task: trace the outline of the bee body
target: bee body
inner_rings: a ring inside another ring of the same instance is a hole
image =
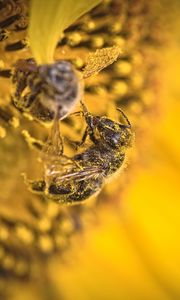
[[[13,96],[13,103],[20,111],[27,112],[40,121],[47,122],[52,121],[57,114],[59,119],[64,119],[74,106],[76,102],[81,96],[81,83],[78,76],[71,63],[67,61],[59,61],[50,65],[43,65],[37,66],[33,58],[28,60],[21,60],[16,65],[13,77],[13,83],[15,83],[15,92]]]
[[[100,191],[107,180],[109,178],[122,167],[125,160],[127,148],[131,145],[132,136],[132,132],[130,124],[126,125],[118,123],[106,117],[92,116],[85,108],[83,113],[87,124],[87,128],[84,136],[84,140],[89,136],[92,145],[85,150],[77,154],[70,158],[72,164],[69,165],[67,160],[67,164],[61,162],[56,158],[54,158],[50,161],[48,171],[48,180],[34,181],[30,181],[30,187],[32,192],[43,194],[48,198],[55,200],[57,202],[67,204],[74,204],[85,200]]]

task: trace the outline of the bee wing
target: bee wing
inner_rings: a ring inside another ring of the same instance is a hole
[[[82,181],[87,180],[94,177],[94,178],[98,177],[102,175],[103,177],[103,173],[100,167],[97,167],[93,166],[91,167],[87,167],[81,170],[72,170],[71,172],[64,174],[61,176],[57,177],[56,182],[56,184],[66,184],[69,182],[75,181],[78,182]]]
[[[48,158],[49,159],[44,162],[45,172],[46,176],[54,178],[61,178],[64,174],[68,174],[72,172],[73,169],[77,168],[77,165],[69,158],[63,155],[59,156],[52,156]]]
[[[122,52],[122,51],[119,46],[114,46],[112,47],[104,48],[96,50],[96,52],[90,53],[88,57],[87,58],[87,63],[83,71],[83,78],[87,78],[93,75],[98,73],[103,69],[110,65],[111,64],[116,61]]]

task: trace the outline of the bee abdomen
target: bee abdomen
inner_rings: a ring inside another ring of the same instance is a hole
[[[71,63],[67,61],[59,61],[52,65],[44,65],[39,68],[39,72],[43,79],[45,83],[43,88],[48,95],[54,102],[54,106],[58,107],[59,113],[59,118],[62,119],[64,118],[76,101],[76,100],[80,98],[80,89],[81,91],[80,82],[78,76],[75,71]]]
[[[49,194],[56,195],[64,195],[68,194],[72,192],[71,186],[70,185],[66,186],[61,185],[51,184],[48,190]]]

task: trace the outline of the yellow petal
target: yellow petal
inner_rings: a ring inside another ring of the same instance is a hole
[[[82,15],[88,11],[102,1],[100,0],[80,0],[76,1],[72,0],[31,0],[30,20],[29,31],[30,44],[33,55],[37,62],[41,64],[44,63],[49,63],[53,62],[53,56],[55,48],[59,39],[65,28],[69,26],[75,21]]]

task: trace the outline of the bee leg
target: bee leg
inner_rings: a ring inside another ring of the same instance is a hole
[[[87,126],[83,135],[81,141],[73,141],[68,139],[68,143],[71,145],[77,150],[82,146],[84,145],[88,136],[89,136],[91,140],[95,143],[96,143],[96,138],[95,140],[94,134],[91,128],[88,127],[90,126]]]
[[[82,108],[84,116],[85,115],[86,115],[90,114],[83,100],[80,101]]]
[[[34,100],[35,99],[37,98],[37,94],[35,94],[27,93],[26,95],[22,96],[21,97],[20,93],[16,93],[11,99],[13,106],[21,112],[30,112],[31,107]]]
[[[84,110],[80,111],[70,114],[73,115],[83,115],[85,119],[87,126],[80,142],[78,141],[74,141],[68,140],[68,142],[76,148],[76,151],[79,147],[83,146],[88,136],[89,136],[91,140],[95,143],[96,143],[96,140],[94,135],[94,131],[93,118],[94,118],[89,112],[86,106],[82,100],[81,101],[82,109]]]
[[[0,77],[7,78],[11,78],[12,74],[12,73],[11,69],[3,69],[1,70],[0,68]],[[0,30],[0,34],[1,36],[1,32]]]
[[[46,184],[44,180],[33,180],[28,182],[28,187],[33,193],[42,194],[46,191],[45,190]]]
[[[55,119],[52,126],[51,131],[46,143],[45,144],[44,149],[43,147],[43,152],[49,155],[58,156],[63,154],[64,150],[64,146],[61,134],[60,135],[59,122],[58,118],[55,118]]]
[[[31,136],[27,130],[23,130],[22,133],[23,136],[29,147],[35,149],[39,151],[43,151],[42,150],[44,147],[44,143],[41,141]]]
[[[97,144],[97,140],[94,133],[95,126],[94,125],[94,119],[95,117],[90,113],[89,112],[86,106],[82,100],[81,103],[83,110],[84,115],[87,126],[87,127],[86,131],[87,131],[87,136],[89,136],[91,140],[94,144]],[[85,140],[86,138],[86,132],[83,134],[85,135]]]
[[[0,110],[0,121],[2,121],[2,122],[12,126],[13,128],[17,128],[19,125],[19,119],[13,115],[13,112],[5,106],[6,107],[1,107]]]
[[[94,117],[88,110],[83,100],[80,101],[82,107],[82,111],[75,112],[74,114],[77,115],[82,114],[84,116],[87,126],[87,127],[82,138],[82,141],[80,142],[75,142],[75,145],[78,147],[82,146],[85,142],[88,135],[92,141],[96,144],[97,144],[97,141],[94,134]]]
[[[86,127],[85,131],[81,140],[82,141],[73,141],[69,140],[69,143],[73,145],[76,149],[77,151],[79,147],[83,146],[89,134],[89,129],[90,128]]]
[[[26,174],[24,173],[20,174],[23,176],[24,181],[28,188],[31,192],[39,194],[43,194],[45,192],[46,184],[44,180],[28,180]]]
[[[123,111],[119,108],[117,108],[117,111],[119,111],[125,120],[128,125],[124,125],[124,127],[129,128],[131,128],[131,124],[129,120]],[[121,126],[124,124],[120,124]]]
[[[80,115],[84,116],[84,115],[83,111],[79,111],[69,114],[69,116],[75,115],[76,116],[82,116]]]
[[[80,142],[77,143],[78,148],[83,145],[84,145],[85,142],[89,134],[89,129],[87,126],[86,128],[82,138]]]
[[[97,144],[97,139],[95,138],[94,131],[94,126],[93,122],[94,118],[92,114],[90,114],[86,106],[82,100],[81,101],[82,109],[84,110],[73,113],[74,115],[78,115],[82,114],[84,116],[87,126],[84,133],[81,141],[79,142],[70,141],[71,144],[75,146],[76,150],[77,149],[84,144],[88,136],[90,137],[91,141],[95,144]]]

